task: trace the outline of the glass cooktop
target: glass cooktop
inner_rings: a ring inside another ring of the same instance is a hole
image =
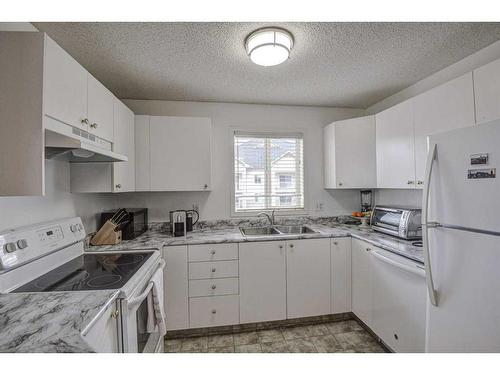
[[[67,291],[96,290],[117,289],[123,287],[126,283],[147,260],[151,256],[152,252],[134,252],[135,253],[97,254],[88,254],[82,255],[45,274],[13,291],[14,293],[19,292],[34,292]]]

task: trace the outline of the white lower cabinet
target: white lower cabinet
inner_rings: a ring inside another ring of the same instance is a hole
[[[188,297],[188,251],[187,246],[165,246],[163,249],[163,258],[166,262],[166,266],[164,274],[164,295],[166,323],[167,330],[176,330],[189,328]]]
[[[232,325],[239,324],[239,295],[226,295],[228,296],[204,297],[189,298],[189,312],[190,328],[196,328],[216,326]]]
[[[394,352],[424,352],[425,346],[426,289],[425,272],[421,267],[414,262],[400,256],[378,248],[373,248],[371,255],[373,259],[373,290],[372,329]]]
[[[352,297],[351,301],[352,305],[352,312],[368,326],[372,326],[372,258],[369,253],[373,247],[364,241],[352,238]]]
[[[335,238],[331,240],[331,311],[333,314],[349,312],[351,311],[351,237],[345,237],[343,238]]]
[[[83,334],[84,339],[92,348],[95,352],[102,353],[116,353],[120,351],[119,338],[119,323],[120,319],[118,307],[116,301],[110,305],[87,332]]]
[[[286,319],[286,274],[285,241],[269,241],[267,242],[256,242],[240,243],[239,248],[240,296],[240,323],[249,323],[263,321],[270,321]]]
[[[320,315],[329,314],[331,310],[330,265],[330,239],[326,238],[322,239],[310,239],[286,241],[287,301],[287,318],[291,319],[295,318]]]

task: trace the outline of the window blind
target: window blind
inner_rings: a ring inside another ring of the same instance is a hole
[[[235,132],[234,137],[234,206],[235,212],[272,209],[281,210],[304,209],[303,153],[303,134],[254,134]]]

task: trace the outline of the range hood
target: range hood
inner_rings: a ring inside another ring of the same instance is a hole
[[[45,127],[45,159],[52,159],[56,158],[66,160],[72,163],[119,162],[128,161],[128,157],[111,151],[111,143],[79,129],[75,128],[52,119],[46,118]]]

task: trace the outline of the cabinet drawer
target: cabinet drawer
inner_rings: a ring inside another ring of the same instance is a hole
[[[232,296],[204,297],[190,298],[190,328],[194,328],[229,325],[239,324],[239,296],[236,295]]]
[[[223,279],[216,279],[194,280],[189,280],[189,296],[192,297],[210,296],[231,295],[239,294],[239,282],[238,278],[225,278]]]
[[[209,261],[224,260],[238,260],[238,246],[235,242],[230,244],[219,244],[193,245],[188,247],[189,262]]]
[[[233,261],[200,262],[192,263],[189,264],[189,279],[208,279],[221,278],[238,277],[238,261],[235,260]]]

